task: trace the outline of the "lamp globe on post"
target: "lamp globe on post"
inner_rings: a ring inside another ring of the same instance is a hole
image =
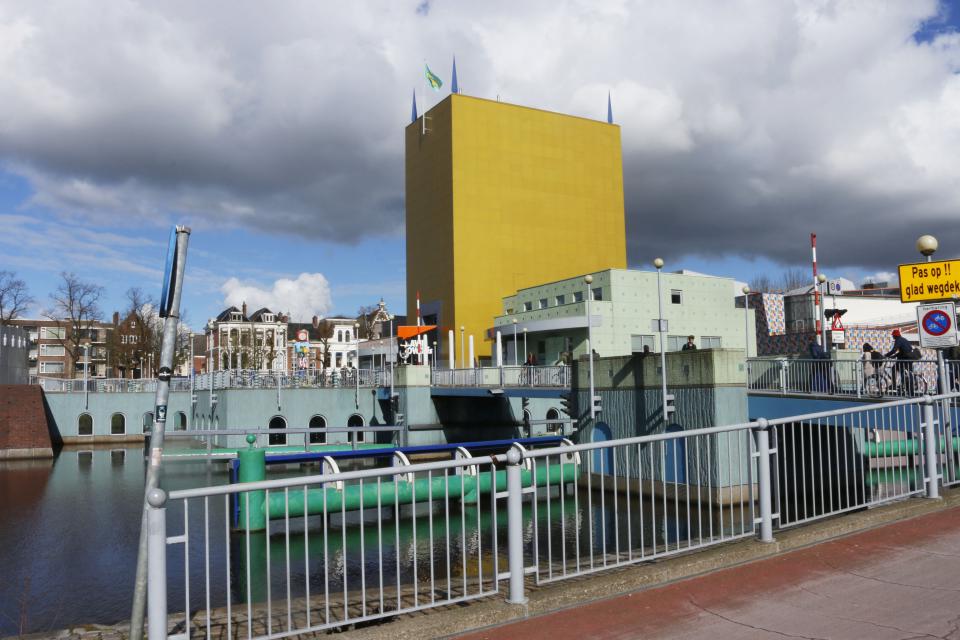
[[[933,235],[921,235],[916,242],[916,248],[922,255],[926,257],[928,262],[932,261],[932,255],[938,250],[938,241]]]
[[[744,295],[745,321],[745,358],[749,358],[749,295],[751,291],[750,287],[745,285],[741,288]]]
[[[666,352],[665,331],[663,313],[662,283],[661,278],[662,269],[665,264],[663,258],[657,258],[653,260],[653,265],[657,270],[658,310],[658,326],[660,342],[661,368],[662,401],[663,411],[663,416],[664,426],[668,423],[669,419],[667,407],[666,363],[665,352]]]

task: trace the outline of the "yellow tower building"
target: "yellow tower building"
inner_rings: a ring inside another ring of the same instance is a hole
[[[461,329],[475,337],[477,357],[490,357],[492,343],[486,331],[503,312],[502,299],[519,289],[608,268],[626,268],[626,250],[620,129],[617,125],[452,93],[424,115],[406,128],[406,245],[408,314],[415,319],[417,292],[426,323],[440,325],[440,358],[448,357],[447,329],[454,329],[458,343]]]

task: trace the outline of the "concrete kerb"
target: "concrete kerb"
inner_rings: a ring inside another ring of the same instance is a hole
[[[421,611],[348,631],[349,638],[376,640],[421,640],[425,638],[442,638],[542,615],[683,580],[716,571],[756,561],[903,520],[954,507],[960,507],[960,489],[944,489],[941,499],[910,499],[789,529],[774,531],[775,541],[767,544],[754,540],[740,540],[701,550],[538,587],[528,580],[526,592],[528,601],[520,606],[505,603],[507,582],[502,583],[500,595],[483,600]],[[25,635],[18,638],[34,640],[126,640],[129,632],[129,621],[115,625],[78,625],[69,629]]]

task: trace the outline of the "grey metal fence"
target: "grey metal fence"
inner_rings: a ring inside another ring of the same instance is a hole
[[[900,398],[921,396],[930,393],[937,393],[940,376],[937,360],[921,360],[899,365],[896,361],[884,361],[878,364],[862,360],[819,360],[764,357],[747,359],[748,389],[754,391],[870,397]],[[960,362],[948,362],[944,375],[960,373]],[[949,379],[960,384],[960,376],[952,375]]]
[[[281,638],[476,599],[505,591],[508,602],[522,602],[529,585],[553,582],[753,536],[770,542],[777,530],[912,496],[938,497],[941,485],[957,483],[956,393],[942,396],[895,400],[849,409],[718,427],[673,431],[620,440],[589,442],[529,450],[515,444],[504,454],[475,457],[460,449],[454,459],[411,465],[403,455],[394,455],[393,466],[169,492],[150,495],[150,616],[152,640],[173,635]],[[238,455],[256,457],[261,449],[249,448]]]
[[[570,367],[561,365],[555,366],[522,366],[484,367],[457,369],[432,369],[431,379],[433,386],[501,387],[552,387],[565,388],[570,386]]]

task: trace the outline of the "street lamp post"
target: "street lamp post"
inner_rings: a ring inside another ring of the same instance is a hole
[[[662,410],[664,425],[666,426],[668,422],[666,368],[666,345],[664,332],[663,303],[661,276],[662,269],[664,265],[664,261],[660,258],[656,258],[653,263],[657,271],[658,305],[658,328],[660,340],[661,370],[662,402],[663,407]]]
[[[596,415],[596,405],[595,400],[593,351],[592,340],[592,323],[590,302],[592,297],[591,285],[593,281],[593,277],[590,273],[584,276],[584,282],[586,286],[586,310],[587,332],[587,345],[589,369],[589,397],[590,415],[591,419],[595,419]]]
[[[88,372],[90,360],[89,350],[90,348],[89,342],[88,344],[84,345],[85,358],[84,371],[84,377],[85,409],[88,409],[88,394],[89,390],[88,379]]]
[[[461,346],[461,369],[465,369],[465,345],[464,341],[465,331],[465,326],[461,324],[460,328]]]
[[[744,295],[745,317],[745,359],[749,357],[749,295],[751,291],[749,286],[745,286],[741,289]]]
[[[359,382],[360,374],[359,331],[360,324],[356,322],[354,324],[354,335],[356,360],[355,363],[355,403],[358,409],[359,407]]]
[[[523,334],[523,349],[525,356],[525,363],[527,360],[527,329],[525,326],[522,330]]]
[[[512,319],[513,328],[514,366],[518,366],[518,351],[517,328],[517,318]]]
[[[394,394],[394,363],[396,352],[396,348],[393,333],[393,326],[394,314],[389,315],[390,334],[389,338],[391,355],[390,353],[390,395],[391,421],[395,424]]]

